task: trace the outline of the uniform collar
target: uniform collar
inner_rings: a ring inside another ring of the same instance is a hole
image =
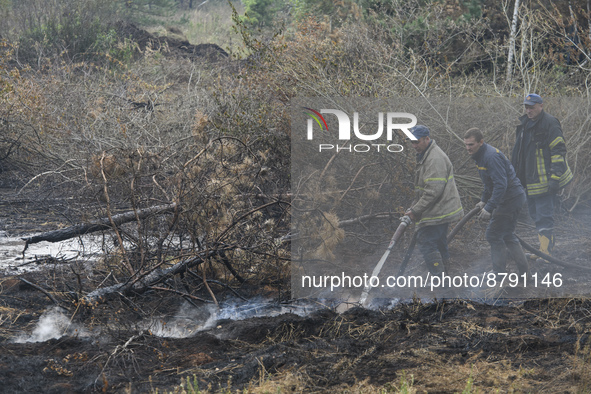
[[[421,153],[417,153],[416,156],[417,163],[421,163],[427,154],[430,150],[432,146],[436,145],[434,140],[432,138],[426,149]]]
[[[522,124],[524,125],[528,125],[528,122],[530,125],[534,125],[535,124],[543,118],[545,114],[545,112],[542,108],[542,110],[538,116],[532,119],[529,119],[526,114],[522,115],[520,118]]]
[[[475,161],[477,161],[481,159],[485,153],[485,152],[488,148],[489,145],[487,143],[483,143],[483,144],[476,153],[471,156]]]

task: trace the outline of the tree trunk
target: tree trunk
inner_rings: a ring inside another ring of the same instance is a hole
[[[513,61],[515,49],[515,45],[517,24],[518,19],[519,9],[520,0],[516,0],[514,10],[510,36],[508,57],[507,64],[507,70],[506,79],[508,83],[511,79],[513,70]]]
[[[587,0],[587,14],[589,31],[588,36],[590,43],[591,41],[591,0]],[[587,52],[588,53],[589,53],[588,49]]]
[[[88,223],[84,223],[57,230],[47,232],[27,238],[22,238],[25,242],[25,252],[29,244],[37,243],[43,241],[54,242],[58,242],[93,232],[112,229],[110,218],[104,218]],[[173,212],[177,205],[174,203],[172,204],[157,206],[142,209],[136,212],[134,211],[127,212],[112,216],[113,222],[116,226],[133,221],[139,218],[141,219],[152,215]]]
[[[89,305],[105,302],[110,298],[117,295],[127,295],[133,293],[140,294],[150,289],[150,287],[162,282],[170,278],[175,275],[185,271],[190,268],[201,264],[206,258],[210,257],[218,251],[210,251],[205,254],[196,256],[188,259],[183,260],[168,268],[164,269],[156,269],[135,281],[130,281],[98,289],[89,293],[82,298],[84,304]]]

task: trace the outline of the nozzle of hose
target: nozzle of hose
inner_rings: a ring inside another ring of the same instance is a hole
[[[404,216],[400,218],[401,223],[403,223],[408,226],[409,225],[410,225],[412,221],[410,217],[408,215],[404,215]]]

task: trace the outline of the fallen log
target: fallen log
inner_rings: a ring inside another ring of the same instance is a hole
[[[104,302],[111,297],[119,295],[141,294],[150,289],[155,285],[164,281],[176,275],[200,264],[213,255],[218,253],[218,251],[210,251],[181,261],[168,268],[162,269],[155,269],[144,276],[134,281],[130,280],[126,282],[97,289],[82,297],[83,304],[88,305],[93,305]]]
[[[173,202],[172,204],[156,206],[143,209],[136,211],[132,211],[119,214],[112,216],[112,221],[108,218],[103,218],[86,223],[78,224],[61,229],[51,231],[36,235],[26,238],[22,238],[25,242],[23,253],[27,250],[28,245],[44,241],[51,242],[58,242],[62,241],[86,234],[99,231],[112,229],[112,222],[117,226],[122,224],[134,221],[138,218],[142,219],[151,215],[160,214],[171,212],[178,206]]]

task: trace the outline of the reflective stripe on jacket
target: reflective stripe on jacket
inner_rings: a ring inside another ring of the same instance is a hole
[[[556,118],[542,111],[537,120],[531,120],[525,115],[519,118],[520,122],[516,130],[516,140],[512,155],[512,163],[521,182],[526,188],[528,196],[539,196],[548,193],[548,179],[558,180],[560,188],[564,187],[574,178],[566,160],[567,150],[560,123]]]
[[[415,175],[415,203],[411,208],[418,218],[417,226],[419,227],[452,222],[461,218],[464,214],[459,195],[453,175],[453,167],[448,157],[437,145],[433,139],[417,164]]]

